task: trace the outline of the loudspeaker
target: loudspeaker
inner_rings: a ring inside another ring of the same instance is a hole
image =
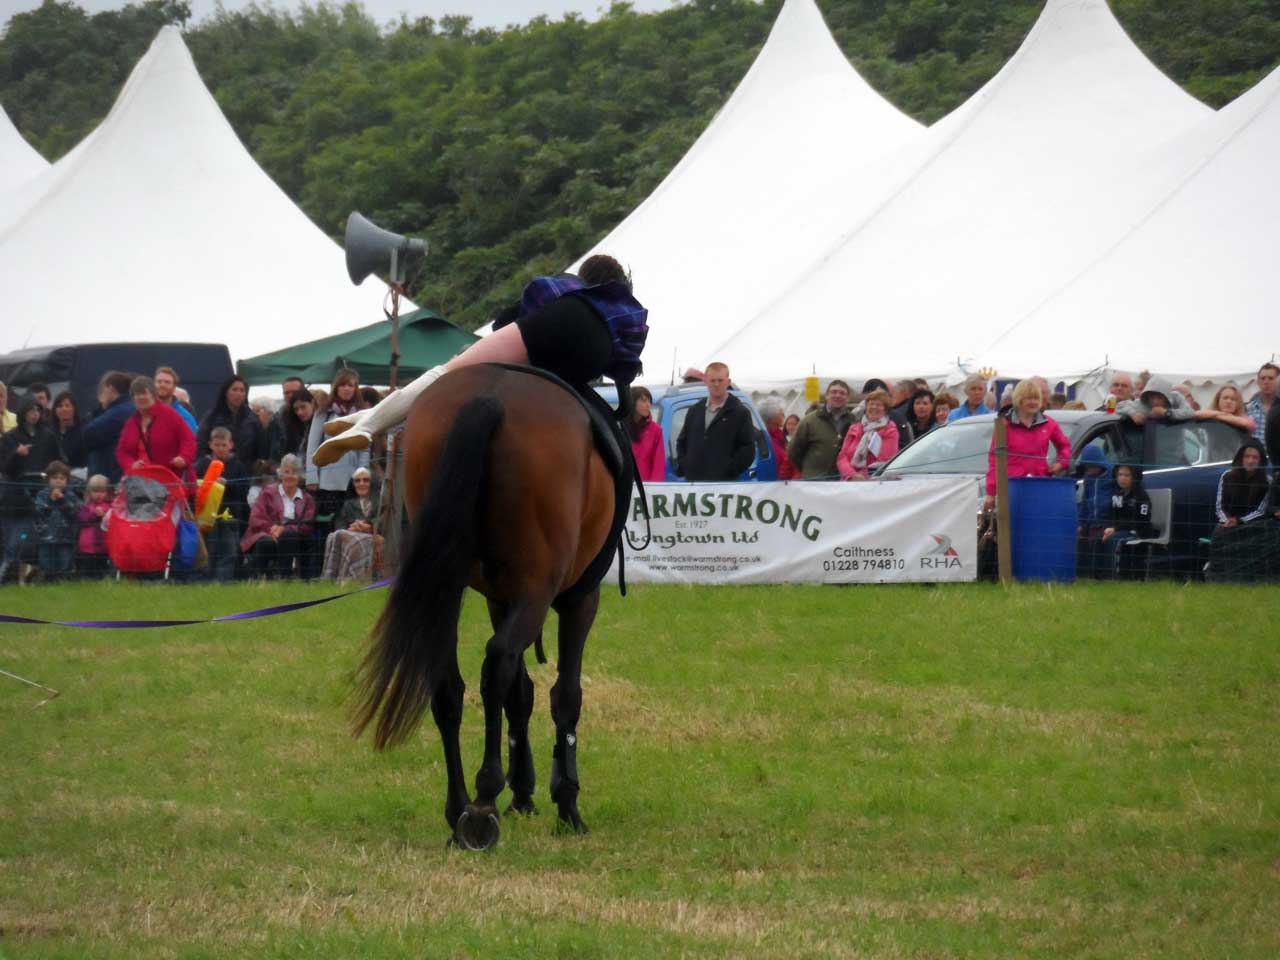
[[[409,238],[378,227],[358,212],[352,211],[347,222],[344,242],[348,272],[353,284],[359,285],[370,274],[380,270],[387,270],[389,282],[399,284],[405,283],[408,262],[412,256],[427,256],[429,243],[423,239]]]

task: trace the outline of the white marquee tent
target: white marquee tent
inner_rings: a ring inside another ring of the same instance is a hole
[[[1280,159],[1280,72],[1279,68],[1245,94],[1183,136],[1139,158],[1132,177],[1143,179],[1174,172],[1177,184],[1146,211],[1119,240],[1099,250],[1094,260],[979,354],[982,361],[1002,369],[1030,369],[1042,364],[1046,330],[1070,331],[1053,344],[1054,363],[1066,370],[1085,370],[1102,364],[1123,369],[1186,373],[1213,380],[1244,372],[1243,384],[1263,362],[1280,356],[1280,282],[1276,246],[1280,233],[1280,184],[1275,176]]]
[[[844,224],[844,212],[858,185],[850,175],[874,158],[888,154],[923,134],[923,128],[880,97],[853,69],[829,32],[813,0],[787,0],[760,54],[727,103],[679,163],[649,197],[590,252],[609,252],[632,270],[639,296],[651,312],[651,333],[645,350],[647,379],[658,383],[700,359],[746,317],[752,305],[771,295],[778,281],[799,269]]]
[[[6,322],[0,326],[0,352],[28,346],[89,341],[174,339],[227,343],[233,359],[336,333],[380,319],[385,286],[371,277],[359,289],[349,284],[340,247],[315,226],[253,161],[205,88],[177,28],[165,27],[136,67],[106,120],[74,151],[28,185],[6,224],[0,204],[0,278]]]
[[[49,164],[22,136],[13,124],[6,112],[0,107],[0,195],[6,195],[48,168]]]
[[[754,383],[792,379],[808,374],[887,375],[952,371],[1115,240],[1168,184],[1116,176],[1142,154],[1213,114],[1152,66],[1116,23],[1104,0],[1051,0],[1011,62],[964,106],[929,129],[922,141],[882,165],[899,171],[896,181],[873,169],[867,177],[892,184],[863,215],[849,223],[844,236],[742,325],[699,359],[727,359],[736,378]],[[1051,372],[1059,364],[1053,339],[1045,336],[1035,363],[1022,372]]]

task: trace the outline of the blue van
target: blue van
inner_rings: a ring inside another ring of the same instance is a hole
[[[666,450],[666,481],[671,482],[684,482],[686,478],[676,472],[676,442],[690,408],[709,394],[702,382],[664,387],[648,386],[654,398],[653,416],[662,428]],[[755,432],[755,456],[753,462],[738,478],[743,482],[765,482],[778,480],[778,465],[766,427],[750,396],[734,387],[729,391],[747,407],[751,415]],[[598,392],[613,406],[617,403],[616,389],[610,385],[596,388]]]

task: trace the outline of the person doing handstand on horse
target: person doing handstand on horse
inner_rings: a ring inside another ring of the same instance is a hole
[[[617,260],[602,254],[587,258],[577,273],[538,277],[525,286],[520,303],[506,309],[495,322],[492,333],[443,365],[438,365],[373,407],[329,422],[324,429],[332,435],[313,453],[313,463],[322,466],[339,459],[347,450],[367,448],[373,437],[403,423],[418,396],[441,376],[461,367],[485,363],[526,364],[548,370],[578,389],[605,374],[618,386],[620,415],[629,414],[629,386],[641,369],[640,356],[647,334],[647,310],[633,297],[630,279]]]

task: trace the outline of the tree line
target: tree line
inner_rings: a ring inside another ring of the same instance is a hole
[[[470,329],[485,322],[536,273],[560,270],[602,237],[656,186],[702,131],[754,61],[782,5],[781,0],[692,0],[662,13],[640,14],[618,1],[595,23],[572,15],[503,29],[476,28],[467,16],[426,17],[379,25],[355,2],[306,6],[295,12],[255,5],[193,22],[186,0],[149,0],[91,16],[70,0],[46,0],[40,8],[11,17],[0,38],[0,102],[23,135],[51,162],[69,150],[105,116],[126,77],[164,24],[180,24],[202,77],[254,158],[321,228],[338,238],[350,210],[359,209],[388,230],[430,237],[433,253],[412,285],[413,297]],[[866,81],[906,113],[929,124],[966,100],[1009,59],[1039,15],[1044,0],[817,0],[838,43]],[[1114,12],[1140,47],[1167,74],[1202,101],[1218,108],[1250,87],[1280,61],[1280,0],[1111,0]]]

